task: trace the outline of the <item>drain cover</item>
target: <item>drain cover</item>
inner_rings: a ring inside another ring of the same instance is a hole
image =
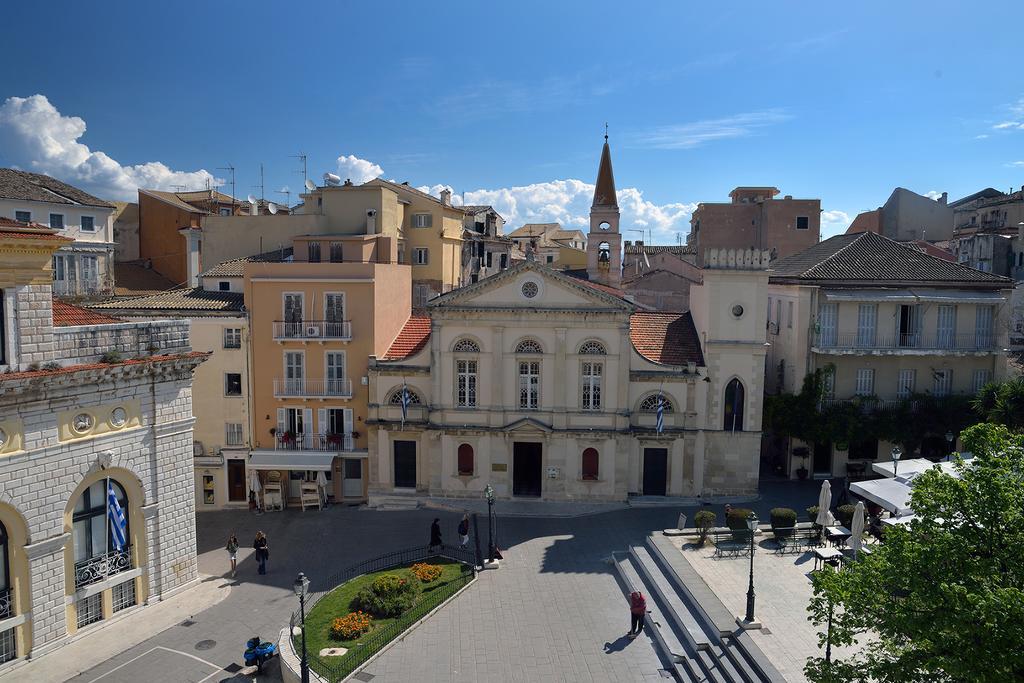
[[[216,646],[217,642],[218,641],[206,639],[208,640],[201,640],[195,644],[194,648],[199,651],[211,649]]]
[[[354,675],[353,678],[360,681],[367,682],[372,680],[375,676],[371,674],[365,672],[361,672]]]
[[[237,673],[243,669],[243,667],[237,663],[233,663],[223,668],[225,672],[232,673],[232,674]]]

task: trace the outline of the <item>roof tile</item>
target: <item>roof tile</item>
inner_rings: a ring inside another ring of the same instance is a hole
[[[0,168],[0,197],[10,199],[72,205],[76,204],[113,209],[114,205],[75,187],[50,176],[8,168]]]
[[[54,327],[60,327],[86,325],[100,325],[124,322],[116,318],[68,303],[54,297],[52,305],[52,315]]]
[[[630,316],[630,339],[637,352],[646,359],[657,363],[681,366],[694,361],[699,367],[704,364],[699,338],[690,313],[637,312]]]
[[[382,356],[382,360],[402,360],[414,355],[424,348],[431,335],[431,319],[426,316],[411,316],[407,321],[387,352]]]
[[[171,310],[229,312],[242,310],[244,306],[244,294],[237,292],[210,291],[198,287],[187,289],[176,289],[147,296],[116,298],[88,305],[92,309],[112,309],[122,311],[142,309],[147,310]]]

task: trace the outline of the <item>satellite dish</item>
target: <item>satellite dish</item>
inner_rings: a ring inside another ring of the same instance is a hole
[[[251,204],[256,204],[256,198],[251,194],[250,193],[247,197],[247,201]]]
[[[305,179],[305,187],[308,192],[312,192],[316,189],[316,185],[315,184],[312,180],[307,179],[306,181]]]
[[[268,211],[272,216],[278,212],[278,205],[273,202],[269,202],[267,206]]]

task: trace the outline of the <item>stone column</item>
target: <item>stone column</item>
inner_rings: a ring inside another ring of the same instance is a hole
[[[70,533],[62,534],[24,547],[28,560],[31,579],[31,617],[32,649],[28,657],[39,656],[61,645],[67,637],[67,629],[65,545],[70,542]]]
[[[556,428],[566,428],[566,411],[568,407],[568,402],[570,396],[575,398],[575,393],[570,386],[568,392],[565,379],[568,375],[566,362],[566,328],[555,328],[556,342],[553,371],[548,375],[552,377],[554,386],[552,411]]]
[[[504,327],[497,326],[492,329],[493,348],[492,353],[492,363],[488,393],[490,414],[490,426],[495,427],[502,427],[505,423],[506,396],[508,392],[509,381],[506,375],[507,370],[504,358]]]

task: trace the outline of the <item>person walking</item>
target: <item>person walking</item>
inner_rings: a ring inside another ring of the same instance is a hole
[[[266,564],[269,558],[269,545],[267,537],[263,531],[258,531],[255,538],[253,545],[255,552],[256,559],[258,563],[258,574],[266,574]]]
[[[427,550],[432,550],[436,547],[442,547],[442,542],[441,531],[439,523],[439,518],[435,518],[432,523],[430,531],[430,542]]]
[[[231,569],[231,576],[235,577],[236,573],[237,553],[239,546],[238,540],[234,534],[231,534],[226,545],[226,550],[229,556]]]
[[[467,512],[460,522],[457,529],[460,539],[460,547],[465,548],[469,540],[469,517]]]
[[[627,634],[629,638],[634,638],[641,634],[644,626],[646,611],[646,600],[640,591],[633,591],[630,596],[631,627],[629,633]]]

